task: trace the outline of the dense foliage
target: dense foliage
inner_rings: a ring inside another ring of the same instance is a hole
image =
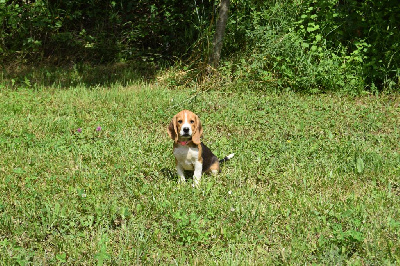
[[[243,32],[246,37],[246,55],[239,56],[241,60],[227,64],[227,69],[236,71],[232,76],[258,81],[275,82],[280,86],[306,90],[312,92],[327,90],[346,90],[350,92],[355,92],[368,89],[373,91],[379,89],[398,89],[400,72],[400,56],[399,52],[400,34],[399,28],[400,14],[400,6],[396,0],[366,1],[348,0],[344,1],[330,0],[319,1],[313,0],[303,1],[269,1],[268,4],[253,6],[247,16],[243,17],[246,21],[244,29],[239,26],[239,31]],[[238,27],[231,25],[230,31],[235,31]]]
[[[23,1],[14,0],[10,1],[0,1],[0,13],[2,29],[1,40],[1,50],[4,59],[11,59],[17,54],[30,60],[37,60],[51,57],[51,59],[64,62],[71,60],[75,62],[84,61],[95,63],[103,63],[146,56],[170,58],[174,56],[181,56],[198,37],[199,28],[205,21],[209,22],[211,3],[207,1],[188,1],[184,4],[177,0],[170,0],[156,1],[152,0],[132,1],[100,1],[96,0],[86,1],[82,0],[64,1],[59,0],[55,1]],[[207,13],[207,20],[203,17]]]
[[[225,78],[253,83],[258,87],[272,84],[278,87],[317,92],[326,90],[356,92],[367,90],[374,91],[383,89],[398,90],[400,73],[399,33],[400,7],[397,0],[341,0],[267,1],[251,0],[231,1],[230,13],[223,51],[223,60],[220,71]],[[180,1],[176,0],[108,1],[84,1],[80,0],[66,1],[43,1],[1,0],[0,5],[0,59],[6,62],[22,59],[26,62],[44,61],[66,64],[83,62],[96,63],[118,62],[129,60],[151,60],[173,63],[180,59],[186,59],[188,66],[197,69],[207,61],[217,10],[217,2],[209,0]]]

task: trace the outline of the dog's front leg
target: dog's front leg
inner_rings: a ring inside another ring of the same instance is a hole
[[[177,167],[178,180],[179,178],[178,182],[180,183],[184,183],[185,181],[184,169],[183,168],[180,164],[177,164],[176,168]]]
[[[194,173],[193,178],[194,186],[197,187],[199,186],[201,178],[202,172],[202,162],[196,161],[194,168]]]

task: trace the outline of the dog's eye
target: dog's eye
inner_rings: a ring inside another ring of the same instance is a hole
[[[194,120],[190,120],[190,123],[193,124],[194,124]]]
[[[178,120],[178,123],[181,124],[182,124],[183,121],[182,120]]]

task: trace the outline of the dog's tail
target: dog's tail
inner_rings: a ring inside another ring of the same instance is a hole
[[[219,161],[220,164],[222,164],[229,160],[233,157],[234,157],[235,154],[233,153],[231,154],[230,154],[222,159],[220,160]]]

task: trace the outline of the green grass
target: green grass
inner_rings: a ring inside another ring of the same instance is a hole
[[[0,264],[112,264],[121,265],[165,263],[172,264],[220,264],[224,265],[255,264],[299,264],[312,263],[335,264],[388,264],[400,262],[400,96],[367,96],[352,98],[335,95],[305,95],[288,92],[274,93],[247,91],[243,88],[220,88],[198,94],[192,89],[170,89],[142,84],[124,87],[115,86],[108,89],[77,87],[66,89],[3,89],[0,94],[0,194]],[[203,176],[200,189],[193,189],[190,180],[184,185],[177,185],[176,175],[170,177],[165,169],[175,172],[171,141],[167,137],[166,128],[172,116],[183,108],[191,109],[199,115],[203,123],[205,135],[203,140],[220,158],[234,151],[235,156],[217,177]]]

